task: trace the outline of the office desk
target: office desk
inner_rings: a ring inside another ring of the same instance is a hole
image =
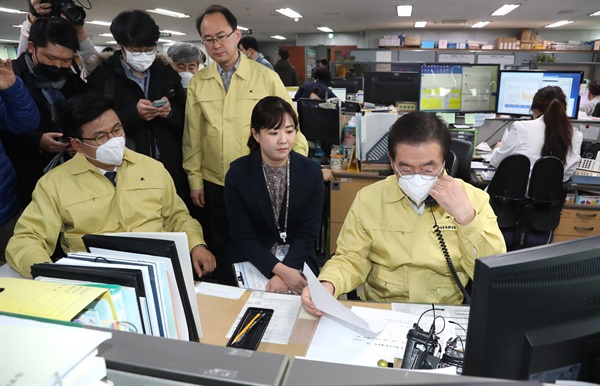
[[[203,336],[200,341],[203,343],[221,346],[226,346],[228,339],[226,335],[250,295],[251,291],[246,291],[239,300],[234,300],[207,295],[197,294],[197,301],[200,314]],[[271,353],[284,354],[292,357],[297,356],[305,356],[318,323],[318,318],[306,319],[299,317],[296,321],[288,344],[284,345],[262,342],[259,346],[258,351]],[[342,303],[349,307],[356,305],[381,309],[392,310],[391,303],[376,303],[343,301]]]

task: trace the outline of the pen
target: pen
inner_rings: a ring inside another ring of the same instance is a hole
[[[237,343],[240,339],[244,337],[245,335],[264,315],[265,314],[261,311],[253,317],[253,318],[238,334],[234,339],[232,343],[232,345]]]

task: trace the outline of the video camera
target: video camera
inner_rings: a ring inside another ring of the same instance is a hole
[[[70,23],[76,26],[80,26],[83,25],[86,17],[86,13],[83,7],[76,5],[73,0],[41,0],[42,3],[52,3],[52,11],[50,15],[58,17],[64,16]],[[31,4],[30,0],[28,0],[29,5],[29,9],[32,14],[37,17],[42,17],[43,15],[38,14],[35,10]]]

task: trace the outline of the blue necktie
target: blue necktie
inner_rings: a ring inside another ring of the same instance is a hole
[[[116,171],[112,171],[110,172],[106,172],[105,175],[113,184],[114,185],[116,186]]]

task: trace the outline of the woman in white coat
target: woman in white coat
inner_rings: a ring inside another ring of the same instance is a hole
[[[543,156],[556,156],[564,165],[563,181],[567,181],[573,174],[579,162],[583,135],[578,130],[574,130],[566,113],[567,104],[565,95],[561,88],[556,86],[547,86],[537,91],[532,101],[531,110],[533,114],[533,120],[515,122],[510,129],[505,132],[500,143],[496,145],[490,161],[491,166],[497,167],[504,158],[512,154],[523,154],[529,157],[532,168],[536,160]]]

